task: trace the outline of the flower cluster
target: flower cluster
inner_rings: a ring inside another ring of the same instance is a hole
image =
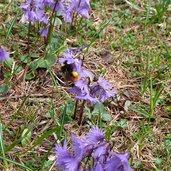
[[[90,0],[57,0],[59,1],[51,0],[27,0],[26,2],[21,4],[20,7],[21,8],[24,10],[24,14],[23,14],[21,19],[20,22],[37,22],[42,23],[47,26],[44,27],[46,28],[41,28],[40,31],[41,35],[45,37],[47,36],[49,21],[50,16],[48,16],[49,12],[48,14],[47,9],[49,9],[53,12],[55,12],[58,16],[62,16],[65,22],[70,23],[71,23],[75,12],[81,15],[82,17],[89,18],[90,2]]]
[[[7,53],[6,49],[1,46],[0,47],[0,61],[3,62],[10,57],[8,51]]]
[[[90,0],[69,0],[71,1],[67,0],[62,0],[58,3],[62,4],[60,6],[61,8],[59,9],[63,18],[65,22],[70,23],[72,22],[73,16],[75,12],[81,15],[82,17],[89,18],[90,2]]]
[[[115,153],[111,151],[111,146],[109,142],[105,139],[105,132],[101,131],[98,127],[93,127],[85,137],[84,139],[78,138],[73,134],[72,137],[72,143],[71,150],[67,150],[67,141],[65,141],[63,147],[58,144],[56,145],[57,165],[62,171],[77,171],[84,170],[89,171],[87,170],[98,171],[130,171],[132,170],[129,165],[128,161],[129,157],[128,153],[120,154]],[[86,161],[85,163],[82,161]],[[91,170],[90,168],[91,165]]]
[[[59,62],[61,65],[65,63],[66,64],[70,64],[72,67],[73,71],[75,71],[80,74],[80,79],[74,82],[74,88],[73,86],[70,90],[70,93],[76,95],[76,99],[81,100],[85,100],[90,103],[93,104],[97,103],[98,102],[103,102],[107,100],[111,97],[112,97],[116,94],[116,90],[112,90],[111,88],[111,84],[109,83],[101,77],[100,76],[96,82],[93,82],[93,74],[89,71],[83,69],[82,66],[82,62],[74,57],[74,53],[72,49],[68,49],[70,50],[64,52],[64,56],[63,58],[59,58]]]
[[[23,13],[21,20],[19,21],[24,22],[35,22],[37,21],[42,22],[46,24],[48,23],[48,19],[46,15],[45,16],[45,11],[43,9],[45,6],[49,4],[47,0],[27,0],[26,2],[20,5],[20,9],[21,7],[24,11],[24,15]]]

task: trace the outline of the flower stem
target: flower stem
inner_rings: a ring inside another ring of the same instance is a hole
[[[76,100],[75,106],[73,119],[75,120],[76,118],[76,114],[78,106],[78,100]]]
[[[55,3],[50,19],[50,23],[49,21],[50,25],[48,30],[47,43],[47,44],[51,42],[52,34],[53,29],[54,25],[54,22],[52,23],[53,16],[55,19],[56,14],[54,15],[56,7],[58,3],[58,0],[55,2]]]
[[[28,41],[27,48],[29,54],[30,51],[30,34],[31,26],[31,22],[29,20],[28,31]]]
[[[83,116],[84,109],[86,101],[87,100],[84,100],[81,106],[80,115],[78,123],[78,125],[81,125],[82,124]]]

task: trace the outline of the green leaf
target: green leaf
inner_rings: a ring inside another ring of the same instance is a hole
[[[17,166],[19,166],[26,170],[30,171],[34,171],[33,170],[26,166],[15,161],[9,159],[5,157],[0,156],[0,159],[2,159],[9,162],[10,163],[12,163],[16,165]]]
[[[35,74],[34,71],[32,71],[28,73],[25,78],[27,80],[31,80],[35,78]]]
[[[89,120],[90,118],[91,120],[91,115],[92,115],[90,110],[91,109],[86,106],[85,109],[85,113]]]
[[[112,120],[110,119],[112,119],[110,114],[106,111],[107,112],[103,114],[102,119],[102,120],[108,122]]]
[[[11,23],[10,22],[10,26],[7,32],[6,39],[5,37],[4,45],[7,44],[9,36],[10,36],[12,29],[13,28],[18,16],[18,10],[16,15],[15,13],[15,16]]]
[[[22,137],[21,143],[23,147],[27,146],[31,141],[31,136],[32,138],[31,130],[30,132],[28,128],[24,129],[24,130],[21,136],[21,139]]]
[[[28,149],[22,153],[25,153],[30,150],[31,150],[38,145],[42,143],[43,140],[44,142],[45,138],[46,138],[50,135],[51,135],[55,132],[57,131],[58,127],[54,127],[56,128],[52,128],[52,129],[45,132],[36,140],[32,147],[28,148]]]
[[[162,159],[158,158],[156,158],[155,162],[157,165],[161,165],[162,163]]]
[[[45,59],[41,59],[37,61],[38,67],[39,68],[47,68],[48,64],[47,66]]]
[[[101,103],[96,103],[94,107],[94,109],[92,113],[92,115],[100,115],[101,116],[103,121],[110,121],[111,120],[111,116],[105,108],[103,104]]]
[[[25,55],[20,57],[21,62],[26,63],[24,64],[31,62],[31,57],[30,59],[29,55]]]
[[[166,110],[170,112],[171,112],[171,106],[166,106],[165,109]]]
[[[5,94],[8,92],[9,88],[10,87],[6,84],[5,84],[1,86],[0,87],[0,93]]]
[[[26,137],[22,136],[18,139],[17,139],[14,141],[9,145],[8,146],[6,150],[6,152],[9,151],[14,148],[17,144],[21,143],[21,141]],[[25,136],[30,133],[30,132],[33,128],[34,124],[33,124],[31,125],[30,125],[27,132],[25,132]],[[8,125],[9,127],[9,123],[10,123],[14,120],[11,120],[5,128],[5,130]]]
[[[64,124],[67,123],[72,120],[73,112],[74,114],[75,104],[73,102],[69,102],[63,106],[62,111],[63,114],[61,118],[60,116],[60,124]]]
[[[55,21],[54,26],[58,26],[62,25],[62,23],[61,19],[57,18],[55,18]]]
[[[38,61],[33,61],[30,65],[30,69],[32,70],[36,70],[37,69],[39,65],[38,66]]]
[[[43,59],[38,60],[37,63],[39,68],[49,68],[54,64],[56,63],[56,55],[51,53],[48,53],[50,54],[46,54],[48,55]]]
[[[5,61],[5,65],[9,68],[12,68],[13,63],[15,62],[13,58],[9,58]]]
[[[123,119],[118,122],[118,127],[122,127],[120,128],[126,129],[128,127],[127,124],[127,120]]]
[[[17,66],[13,58],[9,58],[5,61],[5,64],[8,68],[10,68],[10,69],[14,69],[15,74],[17,72],[17,73],[20,72],[22,70],[22,67],[17,65]],[[15,65],[14,64],[15,64]],[[13,66],[14,65],[14,66]],[[14,67],[14,68],[13,68]]]
[[[29,56],[32,58],[39,58],[40,57],[39,54],[35,53],[31,53]]]
[[[143,163],[141,161],[137,161],[134,165],[135,168],[137,169],[142,167]]]

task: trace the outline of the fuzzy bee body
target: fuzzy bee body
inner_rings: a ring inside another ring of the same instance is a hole
[[[80,78],[80,76],[78,72],[76,71],[74,71],[72,64],[68,64],[65,62],[63,66],[62,65],[61,69],[64,75],[66,80],[69,81],[74,82],[79,80]]]

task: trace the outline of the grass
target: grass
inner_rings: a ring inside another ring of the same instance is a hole
[[[14,0],[10,5],[3,3],[0,6],[3,9],[0,16],[0,42],[11,50],[11,59],[0,65],[0,157],[0,170],[57,170],[55,163],[55,152],[54,147],[56,142],[61,142],[73,132],[78,135],[89,130],[92,125],[98,125],[106,131],[106,136],[114,145],[113,149],[117,152],[123,152],[127,151],[131,154],[130,164],[136,170],[164,170],[168,171],[171,170],[170,163],[171,157],[171,128],[170,124],[171,118],[171,76],[170,25],[170,13],[168,6],[171,2],[162,0],[160,3],[151,1],[114,1],[92,1],[91,20],[83,20],[75,32],[70,27],[62,26],[62,29],[54,32],[49,45],[45,47],[43,38],[39,38],[33,28],[30,35],[30,53],[27,52],[27,37],[28,31],[27,24],[19,24],[18,22],[21,17],[22,11],[18,9],[17,5]],[[84,55],[84,60],[87,68],[97,74],[102,74],[118,91],[118,96],[103,106],[87,107],[84,113],[87,118],[80,127],[77,123],[77,120],[73,120],[71,115],[74,113],[74,101],[56,78],[60,72],[59,65],[56,61],[61,54],[63,50],[70,46],[81,46],[88,42],[90,43],[88,48]],[[111,52],[106,56],[102,56],[101,52]],[[125,106],[129,100],[130,106]],[[8,8],[8,12],[4,10]]]

